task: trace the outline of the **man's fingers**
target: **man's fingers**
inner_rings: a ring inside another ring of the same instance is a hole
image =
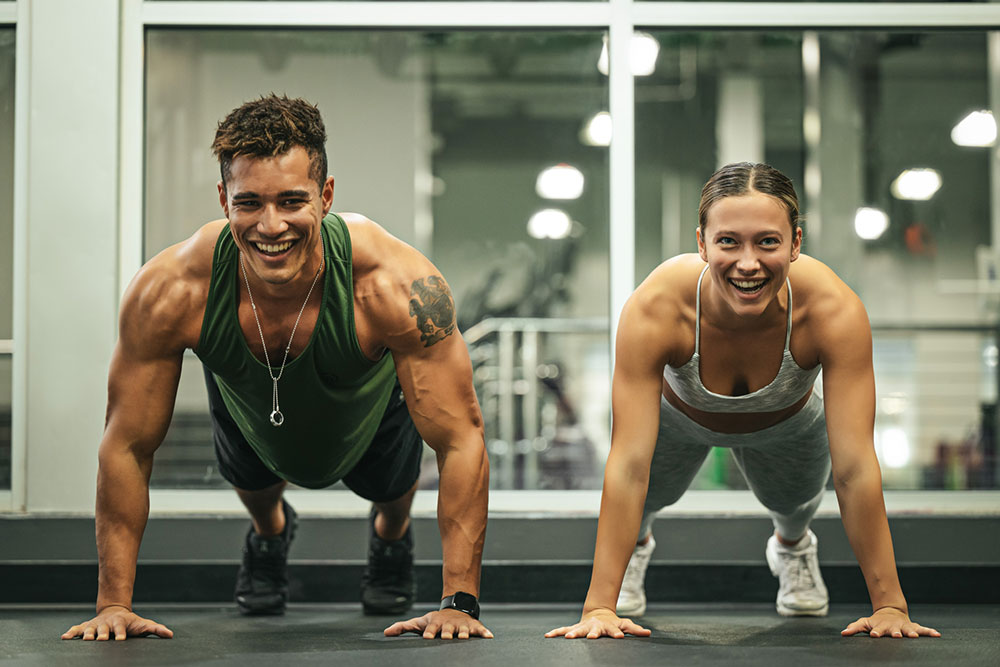
[[[441,627],[437,624],[429,624],[425,628],[423,633],[423,637],[427,639],[432,639],[436,637]]]
[[[161,624],[155,624],[153,631],[157,636],[164,638],[172,638],[173,634],[172,630],[165,626]]]
[[[941,633],[935,629],[927,627],[922,626],[914,623],[912,629],[918,634],[915,636],[921,636],[940,637]]]
[[[551,638],[553,637],[564,636],[570,630],[570,626],[564,626],[551,630],[543,635],[547,638]]]
[[[467,625],[463,625],[458,628],[458,635],[457,635],[459,639],[468,639],[470,635],[470,629]]]
[[[423,628],[418,621],[418,619],[411,619],[407,621],[400,621],[393,624],[384,630],[384,636],[396,636],[408,632],[421,632]]]
[[[61,639],[71,639],[75,638],[81,634],[81,625],[74,625],[61,635]]]
[[[473,630],[476,633],[480,636],[484,638],[492,639],[494,636],[490,630],[480,623],[477,623]]]
[[[445,623],[441,628],[440,634],[442,639],[452,639],[454,632],[454,625],[450,623]]]
[[[113,628],[114,638],[117,641],[121,641],[127,639],[127,635],[128,635],[126,626],[120,619],[114,622]]]

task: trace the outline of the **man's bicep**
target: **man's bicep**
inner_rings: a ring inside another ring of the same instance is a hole
[[[447,448],[466,441],[482,442],[482,418],[472,381],[472,369],[467,349],[460,335],[454,335],[428,348],[421,348],[393,354],[397,372],[412,419],[423,439],[434,449]]]
[[[108,401],[106,417],[106,428],[102,448],[123,448],[141,453],[151,454],[161,443],[170,422],[180,374],[183,351],[152,354],[138,354],[120,339],[113,353],[108,382]]]
[[[454,300],[447,283],[441,275],[433,272],[425,274],[410,281],[410,290],[408,302],[408,313],[421,345],[427,349],[456,334],[456,317]]]

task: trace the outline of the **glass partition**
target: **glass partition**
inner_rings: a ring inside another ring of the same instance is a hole
[[[648,31],[660,48],[654,74],[636,78],[636,249],[637,281],[668,256],[694,251],[700,188],[718,165],[741,160],[765,161],[784,171],[796,183],[805,216],[804,252],[829,264],[863,300],[873,325],[877,397],[876,443],[887,488],[993,488],[997,486],[995,442],[997,389],[998,253],[992,242],[991,177],[996,131],[991,109],[988,33],[981,32],[726,31],[694,32]],[[726,455],[711,456],[697,483],[704,488],[733,487],[741,483]]]
[[[318,105],[327,124],[330,171],[336,180],[335,211],[360,211],[430,257],[448,280],[456,297],[460,329],[466,332],[486,419],[494,488],[565,488],[571,483],[599,489],[609,427],[609,248],[607,143],[586,132],[591,119],[608,108],[607,78],[597,67],[604,39],[601,31],[469,31],[205,30],[149,29],[146,38],[146,161],[144,247],[146,258],[183,239],[207,221],[221,217],[217,199],[218,166],[209,149],[218,120],[242,102],[272,91],[309,99]],[[153,487],[219,486],[197,359],[186,361],[173,422],[154,468]],[[430,456],[422,485],[435,486],[436,469]],[[537,332],[534,352],[525,350],[524,328]],[[571,193],[559,190],[566,175],[581,187]],[[518,341],[499,343],[500,335],[513,328]]]

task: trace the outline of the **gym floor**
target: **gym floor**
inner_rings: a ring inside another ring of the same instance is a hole
[[[935,666],[1000,665],[1000,605],[919,605],[913,610],[916,621],[942,631],[941,639],[872,639],[864,635],[842,638],[839,631],[866,611],[864,605],[833,605],[828,618],[779,618],[771,604],[748,604],[664,604],[651,606],[642,622],[654,632],[650,638],[583,640],[544,639],[543,632],[578,619],[578,605],[484,605],[483,620],[496,636],[495,640],[427,641],[413,635],[387,639],[381,632],[393,619],[364,617],[357,605],[291,605],[285,617],[242,618],[231,605],[181,605],[139,607],[137,612],[168,625],[175,633],[174,639],[133,638],[123,642],[62,641],[58,636],[70,626],[81,621],[92,608],[80,606],[0,606],[0,665],[74,666],[103,665],[240,665],[339,665],[399,664],[409,667],[453,665],[497,666],[524,665],[709,665],[742,666],[903,664]]]

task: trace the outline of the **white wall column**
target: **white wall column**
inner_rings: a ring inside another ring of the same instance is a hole
[[[18,207],[26,234],[24,340],[18,342],[18,352],[25,354],[26,510],[93,512],[98,442],[102,432],[106,400],[106,378],[115,335],[116,314],[119,40],[119,0],[20,0],[28,5],[30,16],[26,29],[29,86],[25,135],[27,149],[23,205]]]

